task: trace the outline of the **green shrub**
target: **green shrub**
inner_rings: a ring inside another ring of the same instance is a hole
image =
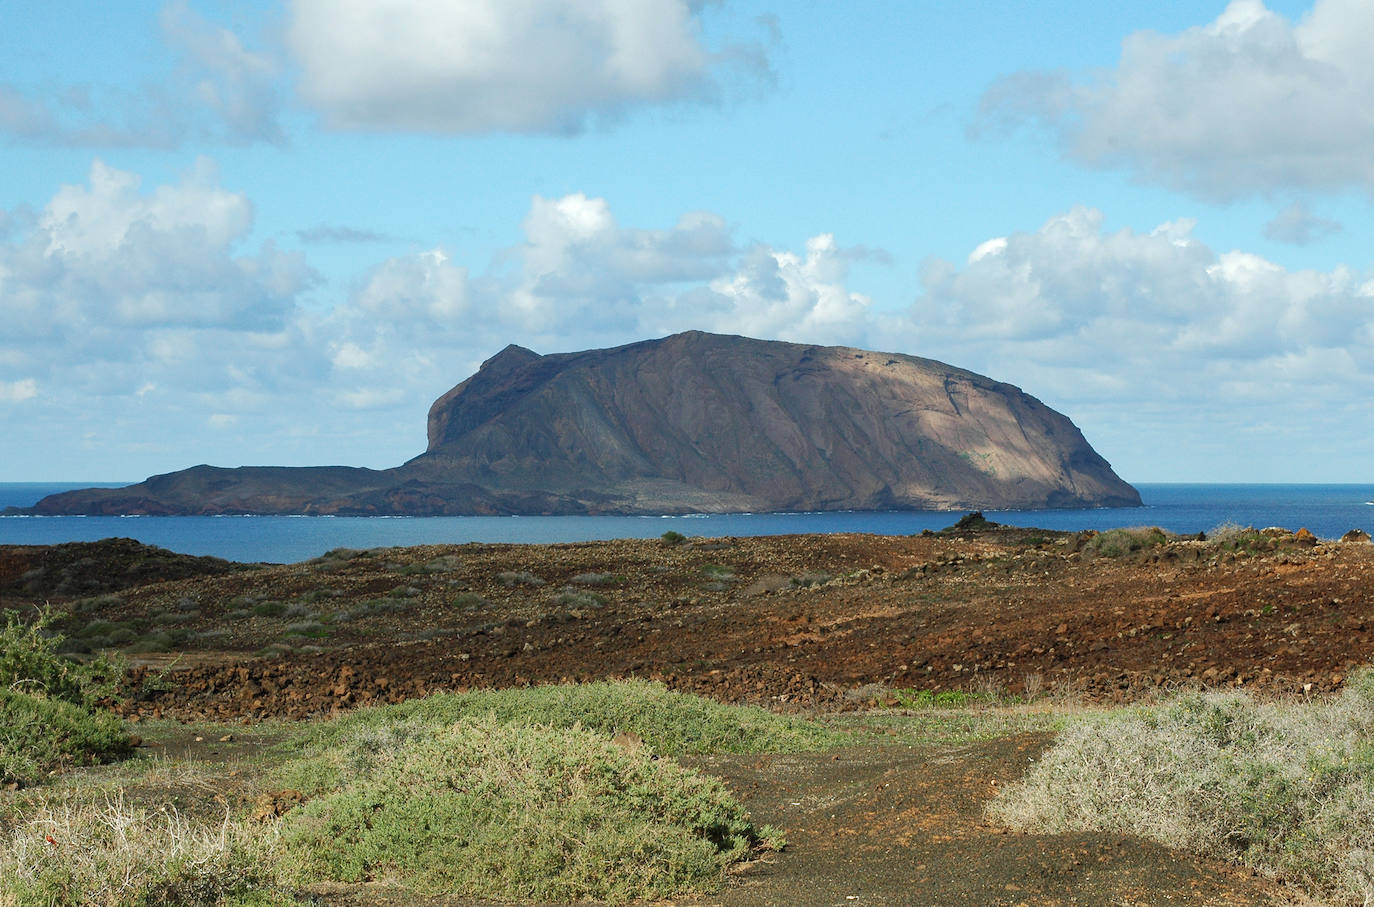
[[[131,750],[129,738],[120,721],[112,713],[92,711],[69,702],[0,687],[0,782],[34,783],[50,772],[75,765],[84,765],[113,760],[128,755]]]
[[[1138,527],[1107,530],[1097,535],[1088,543],[1087,549],[1100,556],[1112,558],[1118,557],[1148,548],[1157,547],[1167,542],[1167,535],[1158,527]]]
[[[670,530],[663,533],[660,537],[662,542],[668,546],[677,546],[683,544],[686,540],[686,536],[674,530]]]
[[[1067,728],[1021,783],[992,804],[991,813],[1016,827],[1053,832],[1080,829],[1133,833],[1196,852],[1241,861],[1261,871],[1301,882],[1320,895],[1338,893],[1371,902],[1374,894],[1374,671],[1353,674],[1340,697],[1330,702],[1288,706],[1259,704],[1240,694],[1190,694],[1163,706],[1081,722]]]
[[[555,727],[578,726],[608,734],[623,732],[638,734],[648,748],[661,755],[714,753],[789,752],[819,749],[841,742],[846,737],[804,720],[780,716],[758,707],[729,706],[701,697],[675,692],[654,681],[624,681],[460,693],[440,693],[398,704],[362,709],[314,728],[307,739],[311,746],[327,747],[347,739],[359,729],[415,721],[436,729],[464,718],[491,715],[503,721]]]
[[[302,882],[391,880],[419,893],[562,902],[663,897],[718,886],[724,866],[744,858],[764,836],[722,783],[582,728],[553,729],[502,723],[490,716],[461,720],[437,731],[420,722],[355,734],[340,745],[318,752],[312,759],[346,767],[346,781],[285,815],[282,833],[284,861]]]
[[[572,609],[600,608],[605,606],[606,600],[602,595],[569,587],[559,592],[554,599],[555,604],[562,607]]]
[[[506,571],[498,574],[497,578],[500,583],[508,587],[513,587],[519,585],[540,586],[546,584],[543,579],[528,571]]]
[[[64,637],[48,632],[56,617],[52,612],[43,611],[33,623],[23,622],[15,612],[6,611],[4,628],[0,630],[0,686],[19,692],[41,695],[87,708],[116,696],[123,674],[121,667],[103,657],[85,664],[61,657],[57,651]]]
[[[130,740],[117,719],[99,706],[117,695],[124,671],[103,657],[81,665],[58,654],[64,638],[46,633],[55,616],[45,611],[32,624],[23,623],[14,612],[6,612],[6,624],[0,632],[0,781],[32,782],[51,771],[70,765],[104,761],[128,754]]]
[[[463,592],[456,596],[453,602],[453,606],[465,610],[477,610],[489,606],[490,602],[486,598],[479,594],[474,592]]]
[[[252,613],[258,616],[277,618],[285,616],[287,609],[286,604],[279,601],[271,600],[257,603],[251,606]]]

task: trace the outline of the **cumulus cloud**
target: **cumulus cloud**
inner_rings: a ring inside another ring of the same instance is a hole
[[[1055,217],[1035,231],[1017,233],[980,245],[962,268],[940,259],[925,263],[922,294],[909,312],[886,322],[890,335],[906,337],[908,346],[1008,380],[1017,380],[1066,405],[1112,401],[1119,407],[1169,400],[1192,400],[1199,411],[1223,412],[1241,396],[1240,388],[1265,387],[1268,404],[1302,406],[1325,393],[1335,400],[1374,391],[1374,356],[1366,352],[1374,338],[1374,279],[1342,266],[1329,271],[1290,270],[1254,254],[1238,251],[1216,252],[1195,237],[1191,221],[1172,222],[1148,232],[1107,231],[1100,211],[1080,207]],[[1301,365],[1346,362],[1346,373]]]
[[[300,71],[299,94],[332,129],[467,134],[494,132],[575,134],[592,122],[613,119],[632,106],[711,95],[727,68],[766,66],[757,47],[712,52],[700,41],[699,4],[688,0],[472,0],[460,4],[399,0],[293,0],[287,40]]]
[[[1069,157],[1093,167],[1126,168],[1142,179],[1176,187],[1210,199],[1227,199],[1285,189],[1332,191],[1356,187],[1374,195],[1374,112],[1374,8],[1367,0],[1321,0],[1296,24],[1266,8],[1260,0],[1233,0],[1214,22],[1171,35],[1140,31],[1125,38],[1117,67],[1080,78],[1066,72],[1021,72],[999,79],[983,95],[977,131],[1037,122],[1059,139]]]
[[[0,133],[14,140],[69,147],[130,147],[175,148],[193,140],[246,144],[257,142],[281,144],[286,140],[280,123],[281,63],[269,53],[249,47],[237,33],[202,18],[183,0],[174,0],[163,9],[160,18],[162,34],[174,60],[166,78],[139,86],[65,84],[31,87],[0,83]]]
[[[0,309],[7,327],[0,344],[0,370],[39,369],[95,394],[120,393],[145,385],[155,377],[139,372],[146,368],[180,381],[194,382],[215,356],[210,333],[269,334],[289,328],[296,295],[316,279],[299,255],[280,252],[269,244],[242,255],[238,248],[252,225],[252,204],[244,197],[220,187],[213,162],[202,158],[181,181],[144,191],[139,176],[95,161],[86,184],[62,186],[39,213],[25,219],[0,246]]]
[[[500,255],[487,271],[475,274],[453,262],[442,248],[390,258],[369,271],[347,301],[326,317],[319,330],[329,335],[329,356],[339,378],[351,387],[409,384],[418,390],[439,369],[454,382],[507,343],[516,342],[547,352],[611,345],[693,328],[813,342],[837,342],[860,337],[870,300],[844,286],[853,259],[885,257],[881,250],[847,249],[826,234],[809,240],[804,254],[759,245],[737,247],[723,218],[707,212],[687,212],[668,228],[629,227],[618,224],[606,199],[571,194],[560,198],[534,197],[522,225],[526,241]],[[362,394],[347,397],[350,407],[382,398]]]
[[[1263,227],[1263,235],[1272,240],[1297,245],[1306,245],[1344,229],[1339,222],[1315,215],[1304,202],[1295,201],[1280,212]]]

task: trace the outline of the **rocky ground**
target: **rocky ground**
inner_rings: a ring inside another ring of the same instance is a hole
[[[73,612],[63,625],[77,651],[115,644],[131,653],[144,696],[125,707],[133,714],[227,718],[303,717],[367,703],[396,701],[431,691],[636,676],[732,702],[757,702],[784,709],[845,709],[884,699],[889,689],[963,690],[1035,696],[1057,690],[1091,700],[1118,701],[1188,685],[1233,686],[1280,694],[1330,691],[1374,653],[1374,546],[1363,540],[1330,543],[1276,531],[1230,544],[1182,539],[1109,557],[1092,535],[987,529],[908,537],[844,535],[687,540],[679,544],[636,540],[538,546],[477,544],[336,552],[301,564],[232,569],[212,559],[165,559],[175,578],[72,601],[53,594],[16,595],[25,583],[44,594],[43,548],[0,548],[0,591],[6,607],[48,600]]]
[[[267,717],[298,718],[440,690],[632,676],[657,678],[678,689],[786,710],[847,710],[906,701],[914,690],[959,690],[1107,702],[1135,700],[1187,685],[1238,687],[1283,696],[1329,692],[1374,655],[1374,549],[1365,536],[1335,543],[1274,530],[1206,540],[1001,529],[966,520],[964,529],[910,537],[843,535],[521,546],[480,544],[335,552],[308,563],[246,566],[173,555],[126,541],[48,548],[0,547],[0,607],[25,611],[48,603],[71,614],[61,624],[73,652],[120,648],[133,660],[136,696],[121,708],[131,717],[181,717],[250,722]],[[1010,836],[982,820],[983,803],[1019,774],[1048,738],[1024,735],[961,745],[902,746],[783,757],[710,757],[701,766],[727,779],[759,819],[788,829],[789,850],[736,875],[716,904],[1238,904],[1291,902],[1295,895],[1235,868],[1187,857],[1124,836]],[[340,891],[337,903],[390,904],[386,892]]]

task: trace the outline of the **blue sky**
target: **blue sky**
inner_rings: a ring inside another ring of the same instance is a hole
[[[132,2],[11,5],[0,16],[0,481],[131,480],[200,463],[393,466],[423,450],[427,406],[509,342],[547,353],[606,346],[689,329],[897,351],[939,359],[1015,384],[1070,416],[1127,481],[1367,481],[1374,454],[1374,53],[1374,2],[1283,3],[835,4],[661,0],[288,0],[284,3]]]

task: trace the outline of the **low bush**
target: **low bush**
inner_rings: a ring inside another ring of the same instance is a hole
[[[528,571],[506,571],[498,574],[497,579],[503,586],[512,587],[519,585],[540,586],[546,584],[543,579]]]
[[[670,530],[663,533],[660,537],[664,545],[669,546],[677,546],[683,544],[686,540],[686,536],[674,530]]]
[[[0,632],[0,782],[36,782],[48,772],[76,764],[88,764],[117,758],[130,752],[129,739],[118,719],[101,708],[101,703],[116,697],[124,672],[112,662],[100,657],[85,665],[59,655],[63,638],[46,632],[54,617],[46,611],[33,623],[24,623],[12,612],[6,612],[4,627]]]
[[[1049,831],[1085,829],[1132,833],[1200,853],[1241,861],[1263,872],[1300,882],[1319,895],[1335,894],[1374,903],[1374,670],[1352,674],[1342,695],[1330,702],[1288,706],[1256,703],[1242,694],[1191,694],[1160,707],[1135,710],[1070,725],[1021,782],[991,804],[992,815],[1018,828]]]
[[[663,897],[717,886],[724,866],[743,858],[766,837],[722,783],[583,728],[553,728],[504,723],[490,716],[461,719],[437,731],[422,722],[356,730],[341,743],[318,752],[304,763],[325,762],[311,776],[346,779],[285,816],[282,829],[283,862],[301,882],[385,880],[421,893],[561,902]]]
[[[570,587],[566,587],[554,597],[554,603],[561,607],[572,609],[600,608],[605,606],[607,600],[599,594]]]
[[[1108,530],[1093,537],[1087,545],[1087,550],[1100,556],[1112,558],[1119,557],[1145,549],[1157,547],[1166,543],[1169,537],[1158,527],[1136,527]]]
[[[442,693],[393,705],[362,709],[312,729],[305,742],[312,747],[328,747],[351,737],[359,729],[415,721],[435,729],[465,718],[491,715],[502,721],[563,728],[577,726],[607,734],[623,732],[637,734],[647,748],[660,755],[805,751],[825,748],[841,742],[846,737],[809,721],[777,715],[759,707],[729,706],[700,697],[669,690],[659,682],[625,681],[459,693]]]

